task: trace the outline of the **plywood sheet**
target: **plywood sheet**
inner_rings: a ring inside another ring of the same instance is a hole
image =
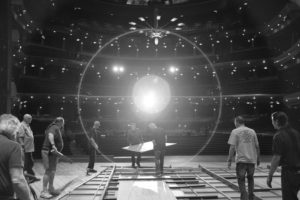
[[[141,143],[140,144],[127,146],[122,148],[122,149],[130,151],[139,152],[141,153],[153,150],[153,142],[151,141],[147,142]],[[166,143],[166,147],[167,146],[175,145],[177,143]]]
[[[176,200],[175,196],[174,195],[165,182],[163,181],[155,180],[157,181],[120,181],[118,195],[118,200],[154,200],[152,199],[159,200]]]

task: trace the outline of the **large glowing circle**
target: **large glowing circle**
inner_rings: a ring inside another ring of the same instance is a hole
[[[208,57],[197,44],[193,42],[187,38],[181,35],[171,31],[162,29],[155,29],[155,31],[176,36],[181,39],[190,44],[196,49],[198,50],[209,65],[212,70],[214,73],[214,77],[216,78],[217,86],[219,93],[218,97],[219,103],[218,108],[217,118],[215,122],[214,126],[209,137],[206,141],[205,143],[198,151],[191,160],[197,155],[199,155],[207,146],[210,142],[214,136],[220,120],[222,109],[222,89],[218,74],[215,69],[214,65],[213,64]],[[96,57],[100,54],[103,49],[116,40],[125,36],[136,33],[141,32],[149,31],[153,31],[153,28],[145,28],[143,29],[138,29],[126,32],[115,37],[108,41],[102,46],[98,49],[96,53],[91,57],[81,74],[81,76],[78,87],[77,95],[76,100],[77,98],[77,110],[79,115],[78,115],[81,126],[87,138],[88,138],[87,130],[85,127],[81,114],[81,107],[82,99],[86,98],[86,96],[81,94],[82,90],[82,88],[83,80],[88,69],[88,68],[92,66],[92,61],[94,61]],[[111,162],[113,162],[113,161],[101,152],[102,156],[107,160]],[[149,95],[152,99],[154,95],[150,93]],[[216,98],[212,96],[211,98]]]
[[[149,114],[155,114],[160,112],[166,108],[169,103],[171,98],[171,94],[169,84],[165,80],[158,76],[154,75],[149,75],[143,77],[136,82],[133,88],[133,94],[132,92],[133,101],[139,110]]]

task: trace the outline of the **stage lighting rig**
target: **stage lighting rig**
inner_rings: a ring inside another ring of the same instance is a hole
[[[166,27],[172,23],[174,23],[179,19],[175,17],[174,17],[170,19],[167,23],[161,26],[159,26],[159,21],[161,20],[162,16],[158,14],[158,10],[156,7],[154,10],[154,22],[152,26],[148,21],[147,18],[143,17],[138,17],[138,20],[147,26],[140,25],[136,22],[132,21],[129,22],[129,25],[131,25],[130,30],[136,30],[138,27],[139,25],[139,28],[148,28],[152,29],[150,31],[146,31],[145,34],[148,38],[149,37],[154,40],[154,44],[157,45],[159,44],[159,40],[169,34],[168,31],[164,32],[160,30],[165,29],[166,29]],[[177,24],[175,28],[172,29],[172,31],[175,31],[182,30],[182,28],[185,24],[181,22]]]

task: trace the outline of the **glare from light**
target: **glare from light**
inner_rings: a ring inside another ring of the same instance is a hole
[[[171,94],[170,89],[168,84],[165,80],[158,76],[154,75],[147,75],[149,76],[145,76],[138,80],[134,86],[133,91],[133,101],[138,109],[143,112],[146,113],[151,114],[155,114],[160,112],[165,109],[165,108],[169,103],[171,96]]]
[[[158,45],[159,41],[159,39],[157,38],[154,39],[154,44],[157,45]]]
[[[122,66],[118,65],[114,65],[112,69],[113,72],[119,74],[119,73],[123,73],[125,70],[126,69]]]
[[[175,73],[179,71],[179,69],[178,68],[174,66],[170,66],[169,69],[170,73],[174,74]]]
[[[173,67],[170,67],[169,71],[172,73],[175,73],[176,69],[175,71],[175,67],[171,66]]]
[[[182,23],[178,23],[177,26],[184,26],[186,24]]]
[[[157,17],[156,15],[156,19],[159,20],[161,19],[161,16],[158,15]]]
[[[150,91],[147,92],[142,98],[142,106],[147,110],[154,110],[157,108],[155,107],[158,102],[157,101],[158,98],[155,92],[150,90]]]
[[[173,22],[177,21],[177,17],[176,19],[175,17],[170,20],[172,22]]]
[[[138,19],[143,22],[145,21],[145,18],[141,17],[138,18]]]
[[[136,27],[131,27],[128,29],[132,30],[136,30]]]
[[[136,22],[132,22],[134,21],[130,22],[129,23],[129,24],[135,26],[136,24]]]
[[[118,66],[113,66],[113,72],[116,72],[114,73],[118,72]]]

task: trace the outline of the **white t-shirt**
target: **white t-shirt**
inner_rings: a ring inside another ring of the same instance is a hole
[[[27,124],[23,121],[21,124],[17,134],[17,139],[18,143],[20,143],[23,149],[26,153],[30,152],[34,152],[35,151],[34,142],[34,138],[33,133],[29,125]]]
[[[233,130],[232,131],[229,138],[228,143],[228,144],[233,145],[235,146],[236,154],[236,163],[254,163],[254,165],[257,161],[257,150],[256,146],[259,146],[257,136],[254,130],[242,125],[242,126],[239,127]]]

